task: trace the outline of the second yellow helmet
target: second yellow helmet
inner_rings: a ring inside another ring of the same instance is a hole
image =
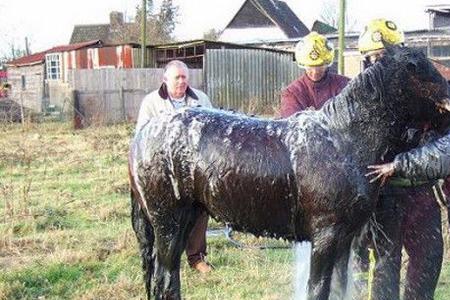
[[[329,65],[333,62],[334,54],[334,50],[332,44],[324,36],[313,31],[306,35],[302,40],[297,43],[295,51],[295,57],[298,64],[302,67],[312,67],[325,65]]]
[[[399,44],[404,42],[404,35],[402,31],[398,29],[397,25],[392,21],[384,19],[375,19],[370,21],[360,36],[358,42],[358,48],[361,53],[382,49],[384,48],[383,41],[390,44],[394,45]]]

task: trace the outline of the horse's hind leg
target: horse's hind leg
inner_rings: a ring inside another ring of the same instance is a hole
[[[333,229],[329,228],[330,229],[324,229],[315,234],[312,243],[313,248],[312,253],[310,276],[308,284],[308,300],[325,300],[329,299],[331,279],[334,265],[336,260],[337,242],[337,237]]]
[[[332,278],[331,286],[330,299],[335,300],[340,300],[345,299],[348,283],[348,265],[350,253],[350,241],[342,247],[342,252],[338,258],[334,267]]]
[[[132,206],[131,218],[132,216],[132,225],[136,235],[139,244],[140,252],[142,259],[142,266],[144,273],[144,280],[147,294],[147,298],[150,299],[151,293],[151,281],[154,270],[154,259],[153,255],[154,233],[153,228],[148,219],[144,214],[140,206],[132,194],[131,206]]]
[[[180,292],[180,262],[182,253],[185,248],[187,240],[198,214],[198,210],[191,205],[171,211],[167,210],[158,212],[153,221],[155,232],[156,265],[155,276],[155,293],[156,299],[181,299]]]

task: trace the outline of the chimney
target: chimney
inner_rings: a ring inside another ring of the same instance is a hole
[[[122,12],[112,11],[110,14],[110,25],[114,27],[123,25],[124,21],[123,17],[123,13]]]

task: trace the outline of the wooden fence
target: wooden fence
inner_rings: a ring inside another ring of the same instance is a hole
[[[271,114],[278,110],[281,90],[302,73],[293,60],[293,54],[286,52],[269,51],[265,49],[208,49],[203,59],[203,69],[190,69],[190,84],[194,87],[204,90],[209,96],[214,106],[246,112]],[[75,94],[74,104],[80,125],[87,126],[95,123],[108,124],[124,121],[134,121],[137,117],[141,101],[145,95],[160,86],[163,70],[159,69],[99,69],[95,70],[76,70],[69,74],[69,81],[74,88]]]
[[[98,69],[94,70],[75,70],[70,73],[69,77],[69,81],[74,90],[74,105],[76,113],[76,126],[81,127],[97,124],[109,124],[127,121],[135,121],[139,110],[140,104],[145,95],[158,88],[161,84],[163,69]],[[196,69],[190,69],[190,84],[194,87],[202,89],[203,76],[202,75],[202,70]]]

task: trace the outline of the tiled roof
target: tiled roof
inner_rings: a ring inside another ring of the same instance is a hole
[[[301,20],[297,17],[286,3],[282,1],[274,0],[252,0],[255,5],[263,8],[264,10],[273,20],[287,36],[288,38],[301,37],[305,36],[309,33],[308,29]]]
[[[133,23],[125,23],[118,26],[111,26],[111,24],[78,25],[75,25],[72,34],[70,41],[70,44],[78,43],[97,39],[102,41],[106,45],[119,44],[130,43],[134,43],[138,42],[138,38],[129,36],[129,32],[133,32],[132,27],[136,25]]]
[[[101,24],[99,25],[75,25],[72,34],[70,41],[70,44],[73,44],[87,41],[97,39],[104,41],[108,39],[109,30],[110,24]]]
[[[79,49],[92,46],[101,46],[102,41],[98,40],[93,40],[91,41],[68,45],[63,45],[54,47],[50,49],[37,53],[26,56],[7,62],[6,65],[13,66],[18,66],[33,65],[43,63],[45,59],[45,55],[49,53],[54,53],[59,52],[70,51]]]
[[[276,0],[245,0],[238,11],[225,28],[229,27],[233,23],[237,16],[249,2],[260,11],[264,15],[274,23],[285,33],[288,38],[295,38],[302,37],[308,34],[309,32],[308,28],[304,24],[293,12],[285,2]]]

